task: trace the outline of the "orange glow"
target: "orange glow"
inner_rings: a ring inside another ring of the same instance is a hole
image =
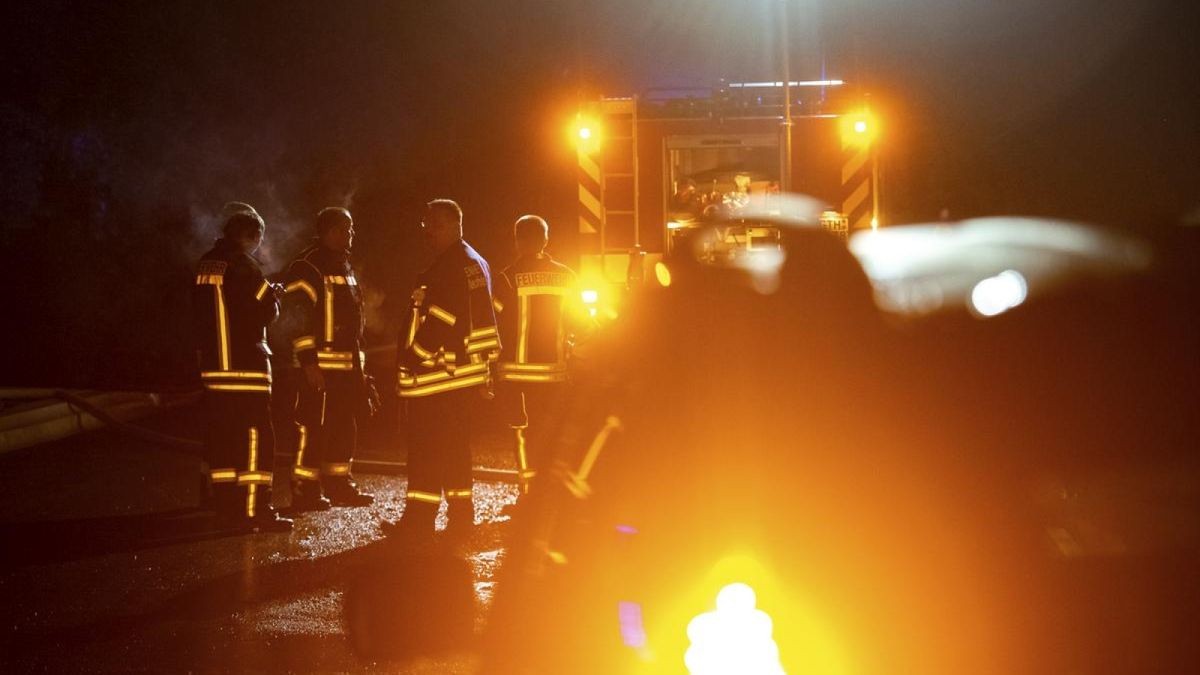
[[[655,268],[655,276],[660,285],[664,287],[669,287],[673,281],[669,267],[661,261],[656,263]]]
[[[575,147],[578,152],[590,154],[598,151],[601,139],[601,126],[598,120],[580,113],[575,116],[568,130],[569,142]]]
[[[879,122],[869,110],[864,109],[843,115],[839,121],[839,129],[842,142],[844,146],[854,146],[865,147],[870,145],[877,140],[879,133]]]

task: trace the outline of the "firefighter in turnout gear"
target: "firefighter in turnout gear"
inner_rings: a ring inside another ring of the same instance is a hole
[[[535,215],[526,215],[515,221],[514,234],[518,258],[500,274],[496,303],[504,350],[499,367],[499,377],[509,425],[514,432],[521,490],[527,492],[530,481],[538,471],[546,469],[546,436],[563,400],[563,388],[568,378],[567,361],[575,330],[582,323],[577,318],[583,315],[576,275],[570,268],[555,261],[545,250],[548,242],[549,228],[545,220]]]
[[[223,235],[199,261],[193,299],[199,361],[208,426],[207,441],[208,476],[211,482],[211,503],[221,526],[254,531],[290,531],[293,522],[277,516],[271,504],[274,437],[271,416],[271,368],[265,328],[279,315],[278,288],[267,281],[257,260],[252,255],[264,237],[265,223],[251,206],[235,201],[224,208]]]
[[[364,328],[363,299],[349,256],[354,234],[352,216],[345,208],[332,207],[321,210],[316,219],[317,239],[288,266],[284,280],[288,310],[302,314],[299,334],[292,337],[293,365],[299,369],[298,390],[293,401],[280,403],[293,408],[296,431],[293,501],[288,513],[328,509],[331,505],[364,506],[373,503],[373,497],[359,491],[350,474],[352,456],[356,448],[358,419],[374,411],[376,398],[371,380],[364,374],[363,332]]]
[[[462,211],[454,201],[441,199],[427,203],[421,231],[435,257],[430,267],[418,276],[407,327],[399,341],[397,392],[404,405],[408,453],[408,481],[405,511],[400,525],[416,533],[431,533],[442,496],[447,500],[450,530],[459,533],[468,532],[473,524],[472,473],[469,427],[478,406],[490,393],[490,366],[499,355],[500,343],[492,304],[490,266],[462,237]]]

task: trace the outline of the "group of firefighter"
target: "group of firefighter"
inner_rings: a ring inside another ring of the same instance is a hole
[[[222,236],[199,261],[194,290],[195,327],[207,425],[207,502],[220,527],[244,531],[289,531],[295,516],[306,512],[371,505],[374,497],[361,491],[350,474],[359,423],[382,405],[373,378],[366,373],[364,298],[350,256],[354,232],[352,213],[341,207],[324,208],[315,218],[315,239],[288,264],[280,279],[268,279],[254,254],[264,239],[266,223],[251,205],[233,201],[222,210]],[[513,432],[519,479],[525,487],[537,472],[540,441],[526,441],[527,430],[537,438],[566,378],[574,300],[578,298],[575,273],[546,254],[549,226],[540,216],[521,216],[514,225],[517,260],[495,278],[487,261],[463,239],[461,208],[453,200],[437,199],[426,204],[420,227],[433,261],[416,279],[397,347],[396,391],[408,454],[406,503],[401,521],[384,525],[386,530],[417,534],[432,533],[441,500],[448,502],[448,531],[457,535],[468,533],[474,521],[470,429],[483,401],[498,394]],[[273,331],[275,350],[292,358],[273,370],[267,330],[282,314],[288,318],[282,339]],[[290,475],[275,475],[274,451],[292,456]],[[288,506],[275,510],[272,493],[291,480]]]

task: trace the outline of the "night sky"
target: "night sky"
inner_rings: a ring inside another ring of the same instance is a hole
[[[356,214],[356,262],[371,293],[373,344],[391,341],[395,314],[423,257],[414,234],[421,204],[438,195],[456,198],[465,208],[467,237],[498,267],[508,262],[508,227],[518,214],[536,211],[567,230],[575,218],[575,166],[562,132],[580,101],[599,94],[627,95],[655,86],[777,78],[779,3],[769,0],[450,1],[438,2],[204,2],[34,3],[2,9],[4,98],[0,101],[0,233],[9,306],[1,385],[185,386],[192,374],[187,318],[191,265],[216,235],[215,213],[231,198],[254,203],[268,220],[268,241],[261,254],[269,270],[278,269],[305,241],[312,214],[325,205],[346,205]],[[1050,215],[1151,232],[1172,226],[1200,205],[1200,22],[1193,2],[1084,0],[953,2],[946,0],[793,0],[788,14],[793,78],[840,77],[867,91],[884,121],[885,215],[890,222],[931,221],[944,206],[956,218],[1002,213]]]

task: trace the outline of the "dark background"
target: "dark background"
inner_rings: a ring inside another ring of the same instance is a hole
[[[509,225],[519,213],[539,212],[564,231],[558,251],[570,261],[569,236],[575,217],[575,165],[565,133],[579,102],[598,95],[627,95],[652,87],[778,78],[779,3],[775,0],[446,1],[435,2],[244,2],[43,2],[2,9],[4,98],[0,99],[0,236],[4,311],[0,385],[131,387],[186,386],[193,376],[187,316],[192,264],[217,234],[216,213],[231,198],[252,202],[268,221],[268,240],[259,255],[275,271],[305,242],[312,214],[331,203],[351,207],[356,219],[356,261],[368,295],[372,344],[392,341],[396,314],[423,259],[415,232],[422,203],[438,195],[456,198],[465,208],[467,237],[498,267],[509,259]],[[944,207],[956,218],[1005,213],[1071,218],[1154,234],[1179,223],[1200,205],[1200,21],[1191,2],[1086,0],[955,2],[947,0],[794,0],[788,4],[793,79],[839,77],[868,93],[882,120],[886,220],[895,223],[933,220]]]

